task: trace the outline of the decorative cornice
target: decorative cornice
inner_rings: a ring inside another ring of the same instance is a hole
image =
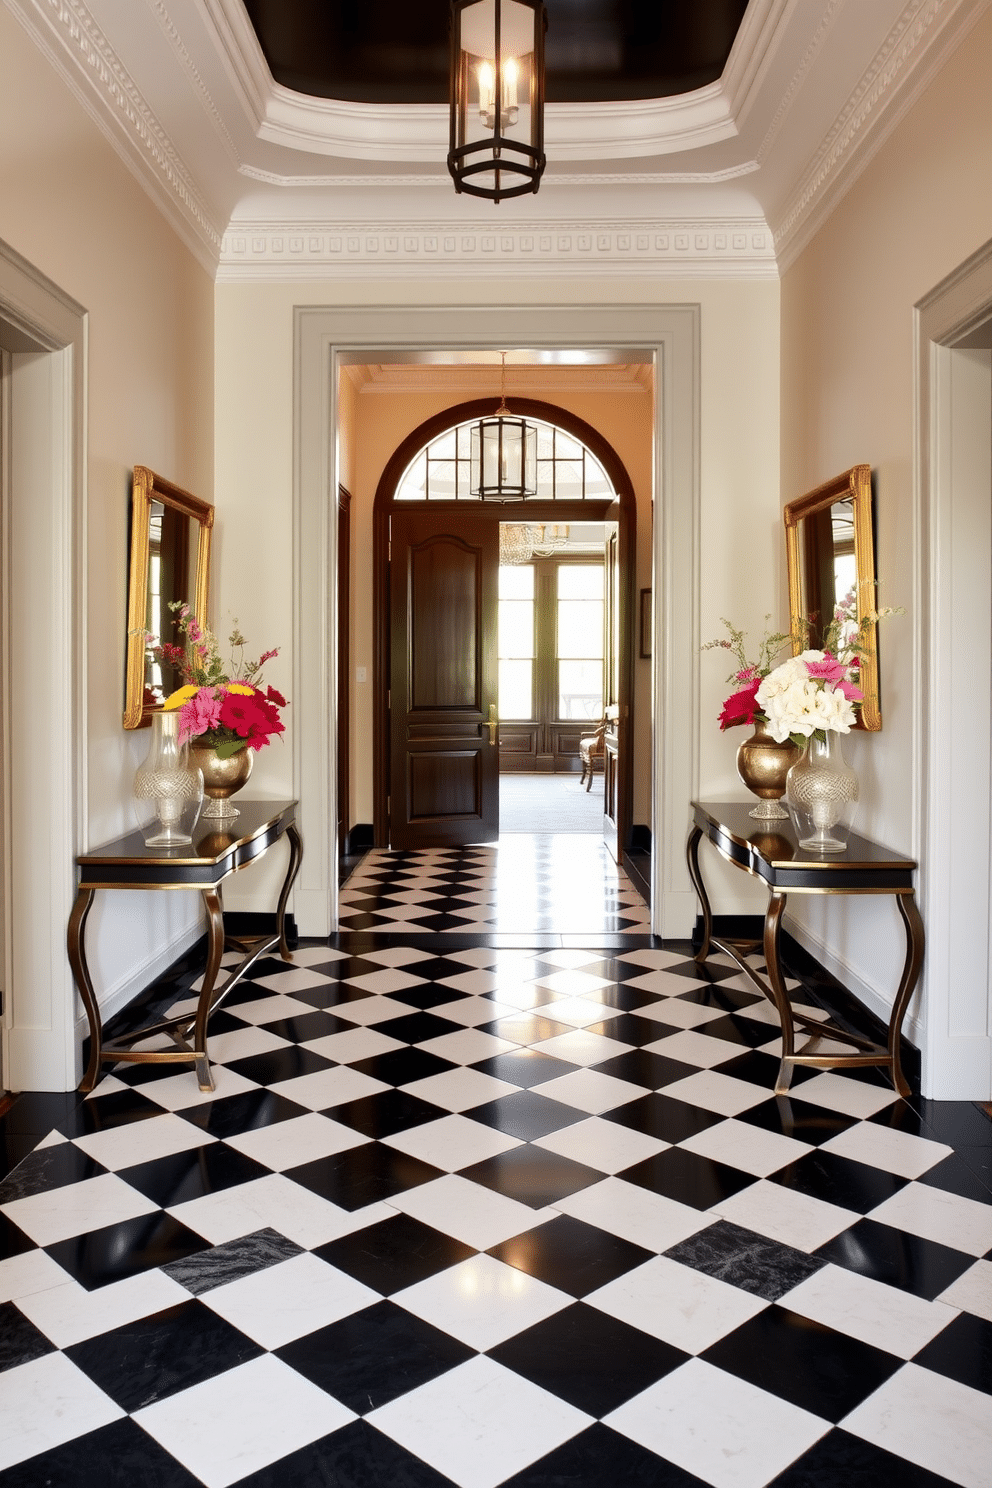
[[[939,31],[944,31],[956,19],[962,20],[955,44],[976,24],[992,0],[910,0],[846,103],[800,183],[775,230],[776,253],[791,262],[822,219],[856,178],[929,81],[933,70],[924,64]],[[935,66],[941,65],[951,49],[944,47],[936,57]],[[911,85],[906,75],[915,69],[919,72]],[[889,108],[895,97],[898,101],[897,109]]]
[[[309,280],[361,274],[462,277],[580,274],[630,273],[662,277],[778,277],[771,234],[762,218],[661,222],[644,221],[518,224],[482,229],[444,221],[427,227],[380,223],[233,223],[224,236],[218,280],[222,282],[265,280]]]
[[[713,172],[628,172],[571,174],[549,170],[542,177],[542,190],[564,186],[586,188],[606,186],[646,186],[716,184],[748,175],[759,169],[759,162],[752,160],[735,166]],[[359,188],[374,191],[387,187],[442,187],[450,193],[451,179],[446,170],[430,174],[352,175],[287,175],[270,172],[248,165],[242,165],[238,171],[244,177],[272,187],[291,189],[330,189]]]
[[[7,0],[8,4],[127,166],[160,206],[165,199],[177,228],[194,228],[193,240],[187,230],[182,234],[199,258],[214,267],[221,239],[192,178],[164,130],[82,0]]]
[[[764,162],[772,145],[808,74],[838,13],[843,7],[845,0],[830,0],[815,30],[780,102],[757,153],[756,167]]]
[[[227,128],[220,112],[210,93],[192,56],[184,43],[177,27],[162,0],[152,0],[152,9],[164,34],[167,38],[200,100],[206,113],[232,162],[236,167],[240,166],[240,157],[233,137]]]
[[[439,389],[452,393],[463,392],[466,397],[483,397],[490,393],[497,400],[500,393],[499,367],[491,362],[485,364],[438,365],[381,363],[346,368],[355,387],[364,397]],[[651,368],[646,365],[617,362],[594,366],[516,366],[507,369],[506,389],[509,396],[544,395],[556,390],[621,393],[640,397],[651,390]]]

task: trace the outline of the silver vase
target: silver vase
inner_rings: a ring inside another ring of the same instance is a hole
[[[811,851],[828,853],[845,851],[859,793],[858,777],[844,758],[841,733],[828,729],[821,740],[814,734],[809,739],[803,756],[788,772],[786,795],[800,847]]]

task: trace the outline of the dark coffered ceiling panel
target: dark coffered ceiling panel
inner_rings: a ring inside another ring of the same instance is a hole
[[[448,93],[448,0],[245,0],[246,9],[275,81],[292,90],[317,97],[378,104],[444,103]],[[664,97],[692,91],[716,80],[721,74],[747,6],[747,0],[546,0],[549,21],[546,52],[548,102],[614,101]]]

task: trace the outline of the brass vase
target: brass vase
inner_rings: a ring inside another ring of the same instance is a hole
[[[788,820],[788,813],[778,804],[785,792],[789,769],[801,758],[802,750],[788,739],[781,743],[777,742],[768,731],[767,721],[762,719],[754,722],[752,735],[741,744],[737,753],[736,763],[739,777],[748,790],[759,797],[759,803],[748,813],[751,817],[766,820]]]
[[[195,740],[190,743],[190,760],[202,771],[205,802],[200,819],[232,820],[240,814],[229,798],[246,784],[250,776],[253,763],[253,751],[246,747],[225,758],[218,757],[215,747]]]

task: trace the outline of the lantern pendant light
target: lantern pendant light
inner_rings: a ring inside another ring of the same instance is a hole
[[[481,420],[471,428],[470,454],[471,494],[485,501],[513,502],[537,495],[537,432],[535,427],[524,420],[510,416],[505,399],[506,352],[501,350],[501,400],[492,418]]]
[[[546,161],[543,142],[544,90],[544,38],[547,22],[544,0],[451,0],[450,145],[446,162],[458,191],[495,201],[537,191]]]

